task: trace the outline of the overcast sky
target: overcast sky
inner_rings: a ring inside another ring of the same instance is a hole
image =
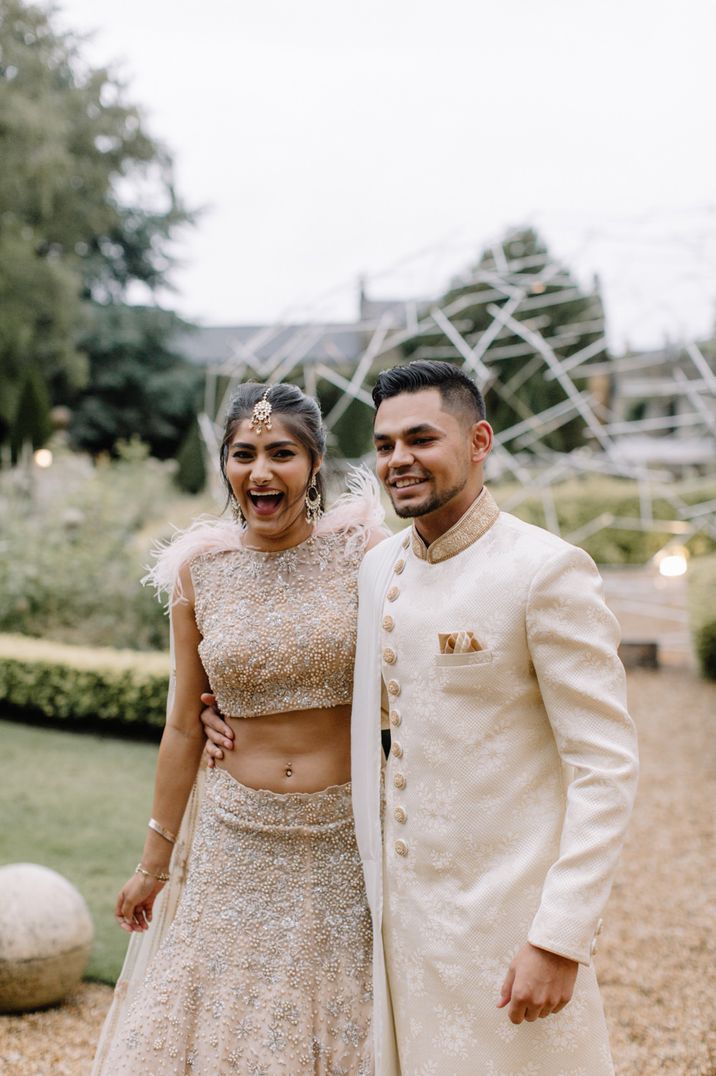
[[[354,317],[359,275],[366,275],[369,295],[383,297],[438,294],[453,273],[474,260],[482,246],[508,226],[531,221],[586,280],[601,273],[614,344],[648,344],[711,331],[716,305],[716,144],[714,136],[716,5],[712,0],[433,0],[202,0],[60,0],[61,22],[78,31],[97,31],[87,51],[94,63],[117,62],[154,135],[166,143],[175,157],[179,190],[190,205],[206,207],[198,226],[181,242],[174,303],[183,314],[209,324],[254,322],[294,316]]]

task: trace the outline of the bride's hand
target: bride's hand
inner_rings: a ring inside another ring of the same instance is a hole
[[[145,931],[151,922],[153,905],[155,900],[165,883],[152,877],[148,877],[140,873],[134,873],[122,888],[118,896],[115,908],[115,916],[121,928],[128,932]]]

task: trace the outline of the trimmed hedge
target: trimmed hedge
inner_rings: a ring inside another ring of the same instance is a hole
[[[689,570],[689,612],[695,650],[703,676],[708,679],[716,680],[716,555],[692,559]]]
[[[169,654],[82,647],[14,635],[0,635],[0,699],[13,709],[38,714],[50,720],[89,723],[107,727],[139,730],[160,729],[164,726],[169,672]]]

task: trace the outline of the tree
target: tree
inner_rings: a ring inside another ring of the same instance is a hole
[[[358,459],[370,451],[373,443],[372,434],[372,412],[360,401],[353,400],[332,428],[331,433],[332,437],[331,442],[338,454],[348,459]],[[343,390],[329,381],[321,379],[318,384],[317,393],[323,416],[327,416],[343,396]]]
[[[76,396],[70,434],[73,447],[95,454],[115,451],[117,442],[139,437],[159,459],[173,457],[195,417],[200,403],[201,370],[181,358],[173,349],[172,340],[189,327],[173,313],[154,307],[98,304],[92,307],[90,324],[78,342],[90,357],[90,380],[88,389]]]
[[[478,344],[483,334],[493,326],[495,310],[508,308],[511,296],[495,286],[494,278],[507,279],[513,288],[521,290],[523,298],[512,314],[513,321],[540,334],[560,361],[590,346],[590,353],[585,362],[607,358],[606,345],[602,343],[604,311],[598,288],[586,293],[566,267],[558,264],[539,235],[532,228],[509,232],[501,242],[486,249],[462,279],[456,279],[439,303],[450,315],[450,320],[470,348]],[[567,394],[558,379],[548,379],[543,359],[518,331],[503,325],[481,358],[496,376],[485,394],[489,420],[498,432],[567,400]],[[405,358],[432,357],[463,361],[463,356],[438,325],[410,338],[403,346]],[[583,420],[575,416],[542,433],[541,443],[556,451],[567,451],[582,444]],[[587,381],[584,370],[577,380],[578,389]]]
[[[87,303],[122,303],[130,285],[139,282],[151,290],[165,283],[171,264],[171,241],[178,227],[192,219],[175,194],[171,160],[166,150],[145,131],[139,109],[126,100],[126,88],[108,69],[91,67],[83,58],[80,39],[54,27],[52,10],[17,0],[0,0],[0,302],[0,429],[11,424],[25,370],[30,362],[37,362],[56,402],[61,402],[86,381],[88,365],[77,338]]]
[[[204,489],[207,478],[203,443],[198,423],[195,419],[191,424],[177,455],[178,470],[176,476],[177,485],[185,492],[196,495]]]

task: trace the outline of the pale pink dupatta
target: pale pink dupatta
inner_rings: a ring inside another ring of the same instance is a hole
[[[91,1072],[92,1076],[110,1076],[103,1067],[114,1037],[138,988],[142,984],[148,968],[172,921],[183,892],[187,874],[189,857],[194,835],[205,777],[205,766],[201,764],[187,804],[170,862],[170,879],[155,901],[151,925],[146,932],[131,935],[122,969],[116,985],[111,1005],[102,1029]],[[173,704],[175,677],[173,634],[170,629],[170,645],[171,667],[167,703],[167,714]]]

